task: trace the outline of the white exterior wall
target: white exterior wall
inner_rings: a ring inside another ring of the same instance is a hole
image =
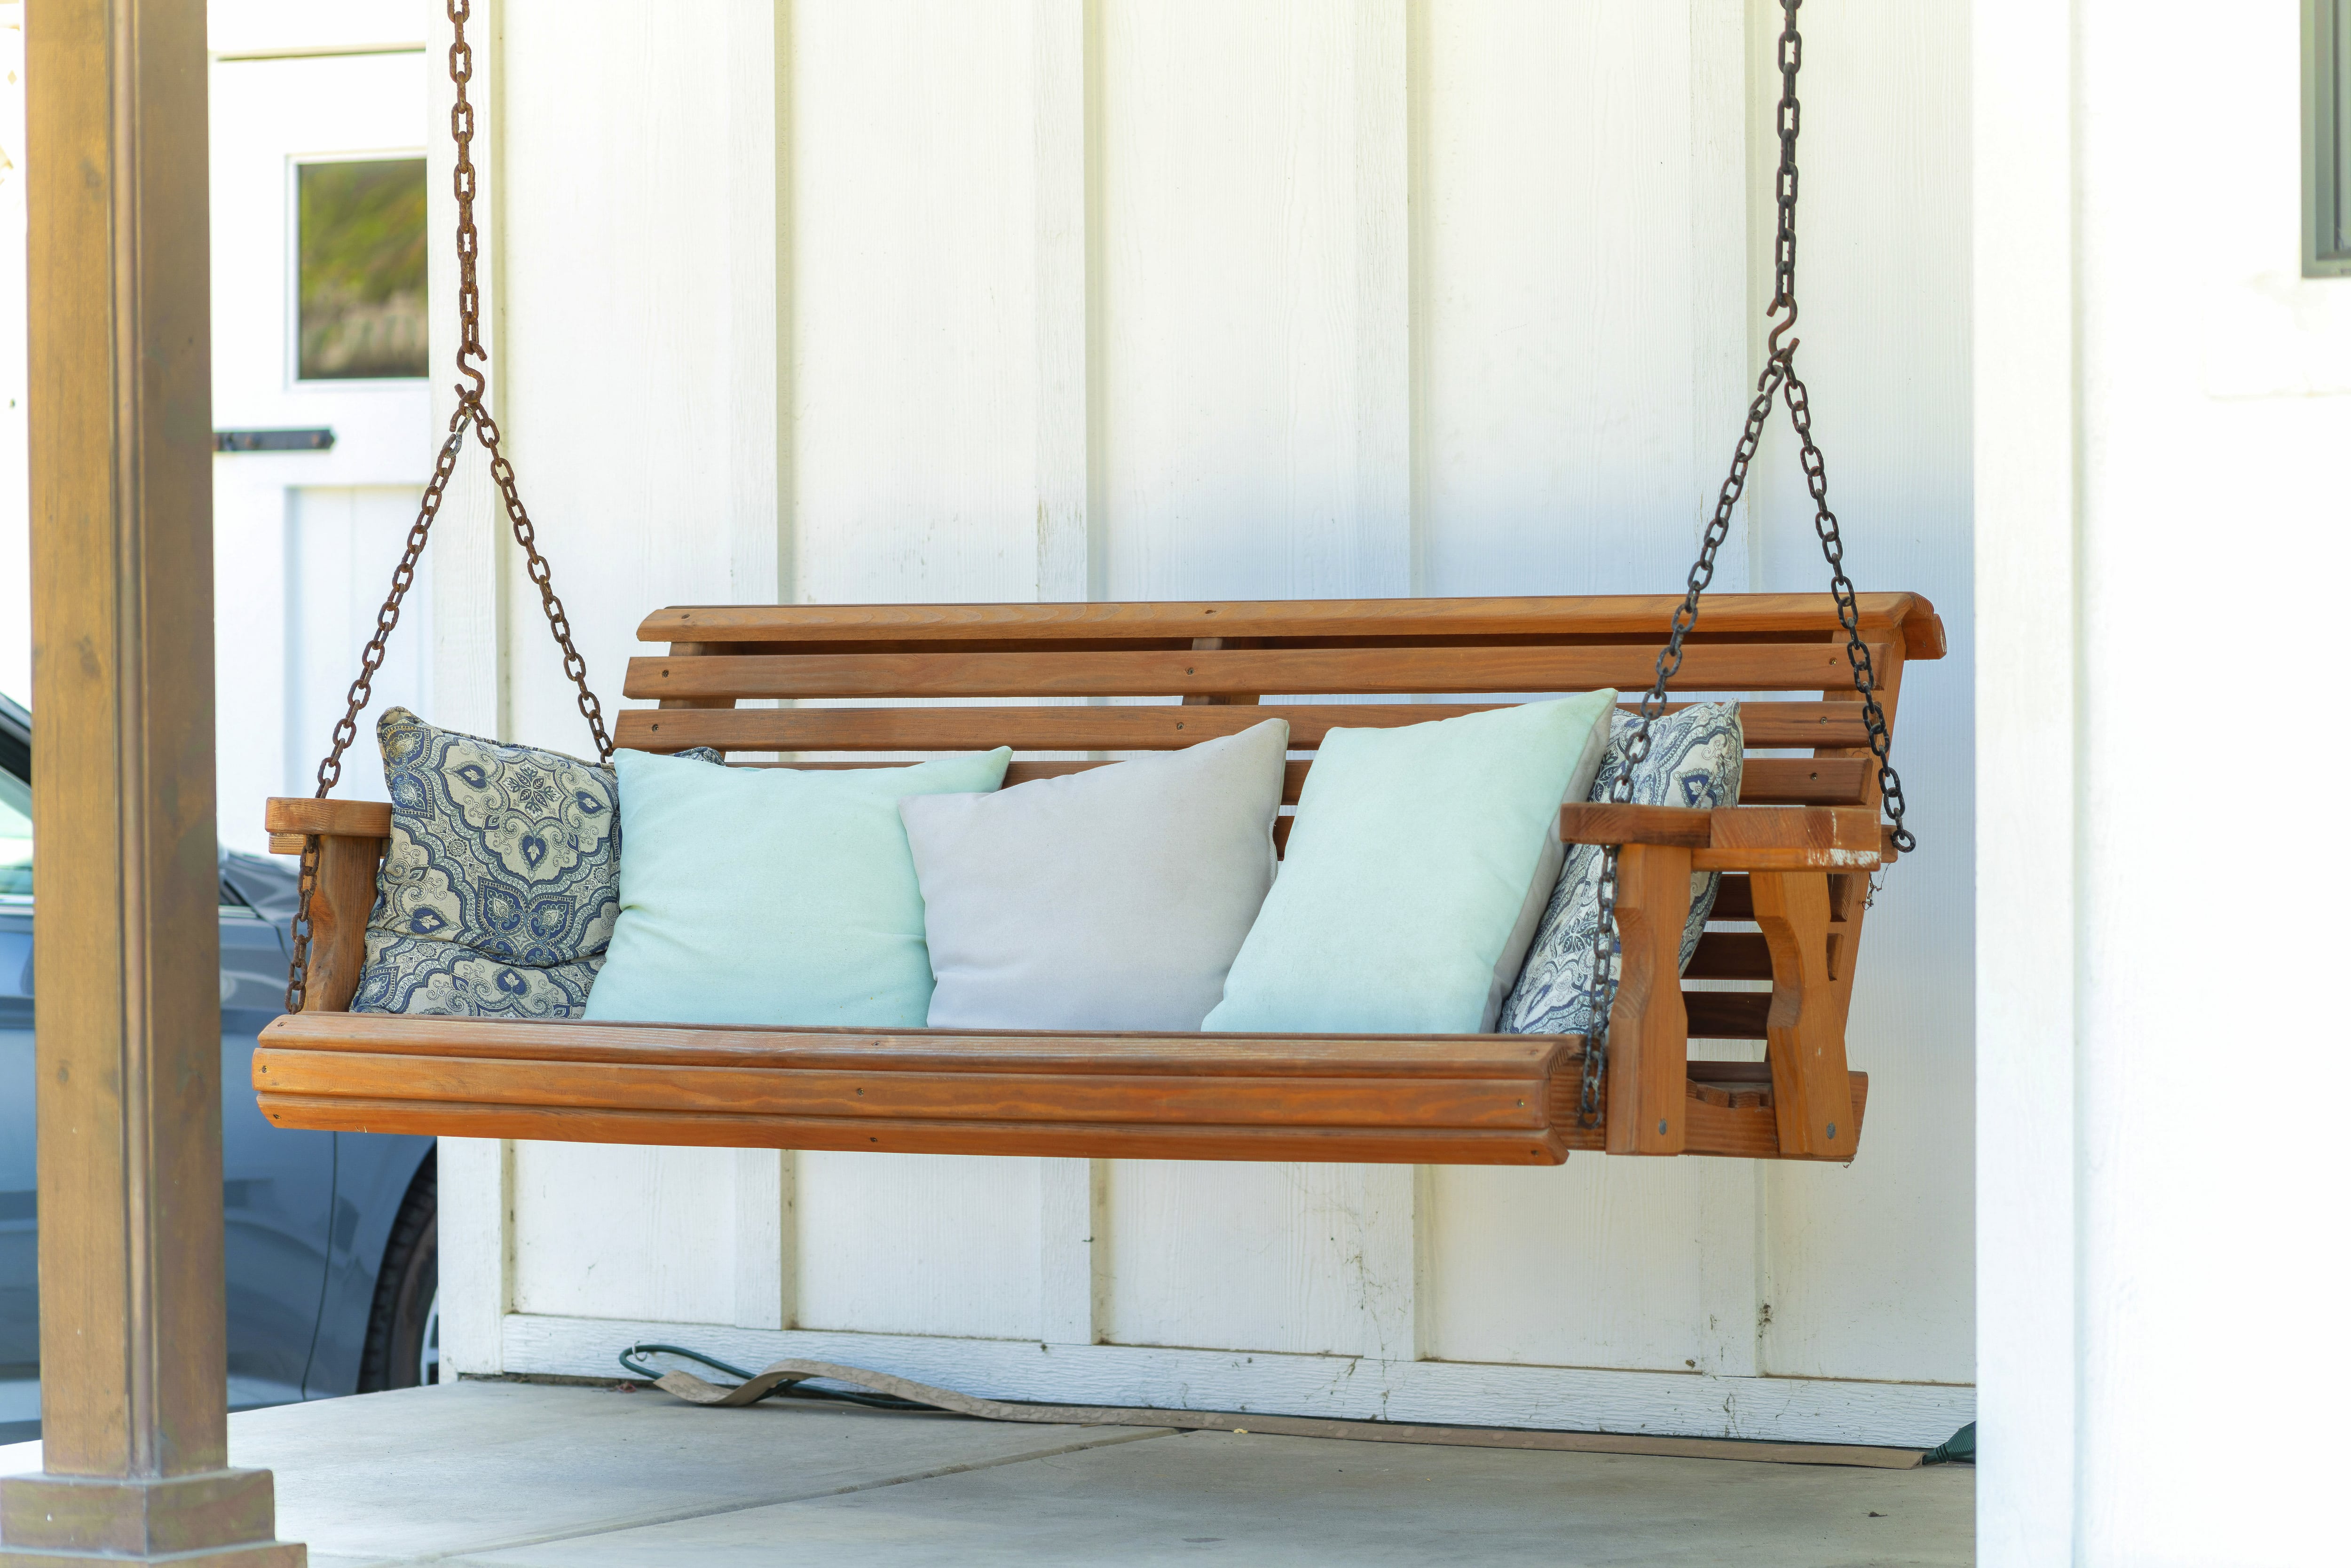
[[[2109,0],[1978,0],[1978,478],[1983,860],[1978,888],[1984,1465],[1978,1521],[1985,1564],[2230,1568],[2342,1561],[2333,1456],[2351,1381],[2331,1340],[2347,1278],[2341,1243],[2346,1182],[2334,1139],[2299,1118],[2339,1059],[2345,1033],[2323,988],[2336,925],[2330,873],[2295,845],[2296,784],[2339,772],[2343,745],[2324,714],[2351,672],[2327,601],[2351,559],[2345,461],[2351,453],[2351,279],[2300,277],[2297,6],[2278,0],[2211,11]],[[2210,745],[2180,749],[2181,723],[2212,726]]]
[[[802,0],[776,10],[715,0],[615,10],[595,29],[558,0],[494,0],[479,26],[495,402],[585,656],[612,695],[643,614],[664,603],[1667,591],[1677,586],[1731,446],[1759,342],[1769,216],[1770,5],[1439,0],[1224,4]],[[1876,913],[1855,1008],[1854,1062],[1874,1073],[1869,1136],[1851,1169],[1578,1158],[1553,1171],[967,1159],[444,1144],[446,1352],[459,1367],[596,1374],[640,1332],[760,1356],[796,1347],[995,1393],[1544,1425],[1935,1443],[1971,1416],[1971,754],[1965,11],[1924,4],[1819,7],[1807,56],[1804,359],[1859,579],[1930,594],[1951,629],[1953,657],[1908,672],[1899,750],[1922,841]],[[496,545],[486,490],[472,478],[434,549],[437,716],[566,747],[580,729],[528,586]],[[1776,436],[1719,586],[1816,589],[1825,580],[1784,435]],[[436,195],[436,360],[448,353],[447,198]]]

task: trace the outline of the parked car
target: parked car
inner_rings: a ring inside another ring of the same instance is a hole
[[[298,877],[290,863],[234,852],[220,855],[219,906],[228,1401],[232,1410],[435,1381],[438,1364],[435,1171],[433,1139],[413,1136],[294,1131],[272,1127],[257,1111],[249,1078],[257,1031],[282,1009]],[[0,695],[0,1442],[38,1436],[38,1359],[34,1011],[35,871],[30,774],[32,724],[25,709]],[[43,883],[70,869],[42,864]]]

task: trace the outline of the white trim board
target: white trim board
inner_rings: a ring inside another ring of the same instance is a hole
[[[502,1365],[509,1373],[614,1378],[617,1353],[637,1341],[682,1343],[748,1369],[788,1357],[819,1359],[882,1371],[986,1397],[1044,1402],[1223,1410],[1417,1423],[1908,1447],[1938,1446],[1975,1416],[1973,1386],[1436,1362],[1381,1362],[1371,1358],[810,1331],[511,1314],[504,1318]]]

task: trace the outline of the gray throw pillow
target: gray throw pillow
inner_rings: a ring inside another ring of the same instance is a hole
[[[1593,1007],[1593,947],[1603,852],[1599,845],[1571,846],[1521,973],[1501,1011],[1499,1027],[1503,1033],[1586,1034]],[[1651,730],[1652,750],[1632,776],[1632,802],[1708,810],[1738,801],[1743,758],[1743,735],[1736,705],[1698,704],[1659,718]],[[1691,907],[1680,947],[1680,964],[1687,967],[1702,935],[1719,885],[1719,873],[1693,874]],[[1589,799],[1605,800],[1625,768],[1625,747],[1635,727],[1635,719],[1619,711],[1613,720],[1611,739]]]
[[[434,727],[402,707],[384,712],[377,726],[392,805],[392,835],[367,929],[364,963],[351,1007],[353,1011],[536,1019],[578,1017],[601,965],[618,912],[619,814],[613,770],[564,754],[496,742]],[[690,754],[716,763],[717,752]]]
[[[992,793],[913,796],[899,802],[925,903],[925,933],[935,984],[927,1018],[931,1027],[1195,1031],[1221,998],[1227,974],[1275,877],[1271,829],[1280,807],[1289,726],[1275,719],[1173,753],[1024,783]]]

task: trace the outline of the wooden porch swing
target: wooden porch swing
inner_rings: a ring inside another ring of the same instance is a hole
[[[1014,747],[1007,785],[1100,765],[1024,754],[1171,750],[1247,728],[1278,695],[1296,749],[1311,751],[1333,726],[1406,726],[1474,710],[1476,695],[1647,687],[1633,755],[1678,692],[1785,694],[1741,705],[1748,755],[1740,805],[1710,811],[1630,805],[1628,768],[1612,802],[1564,806],[1562,838],[1606,848],[1594,1037],[1135,1034],[523,1022],[349,1012],[391,819],[387,804],[328,800],[468,427],[484,445],[601,756],[612,749],[481,392],[465,0],[451,0],[461,292],[460,402],[314,797],[268,802],[273,849],[303,855],[303,902],[287,1012],[264,1030],[252,1072],[262,1112],[279,1126],[585,1142],[1055,1156],[1556,1165],[1572,1151],[1849,1161],[1858,1145],[1868,1080],[1847,1067],[1845,1024],[1872,876],[1912,846],[1888,747],[1904,664],[1945,653],[1942,623],[1921,596],[1854,592],[1793,358],[1798,0],[1783,0],[1776,327],[1733,462],[1683,596],[1266,602],[664,608],[645,619],[638,637],[668,651],[631,660],[623,695],[657,704],[619,715],[618,744],[649,751],[878,753]],[[1699,605],[1775,399],[1789,408],[1833,578],[1828,595],[1723,595]],[[1770,993],[1685,988],[1678,958],[1693,872],[1727,873],[1688,979],[1770,982]],[[1691,1038],[1766,1041],[1765,1062],[1691,1060]],[[738,708],[740,700],[846,699],[855,706]],[[1148,706],[1069,706],[1081,697],[1178,698]],[[1294,804],[1311,761],[1290,762],[1283,800]],[[1338,695],[1439,700],[1337,705],[1313,701]]]

